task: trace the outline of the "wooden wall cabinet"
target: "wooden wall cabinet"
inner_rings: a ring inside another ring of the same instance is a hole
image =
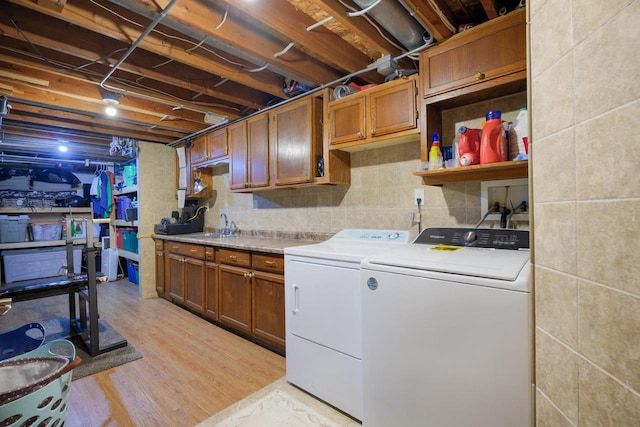
[[[387,144],[405,142],[419,139],[420,128],[418,118],[418,104],[417,75],[413,75],[406,78],[401,78],[358,93],[352,94],[329,103],[329,132],[330,148],[351,151],[360,150]]]
[[[264,112],[233,124],[228,127],[228,136],[230,155],[229,175],[230,189],[234,191],[245,191],[265,187],[270,184],[269,165],[269,125],[268,112]]]
[[[322,99],[314,96],[308,96],[270,111],[270,140],[272,152],[273,176],[273,184],[277,186],[308,183],[312,182],[317,173],[316,157],[322,154]]]
[[[178,155],[176,153],[176,188],[185,190],[185,194],[186,198],[204,199],[212,197],[213,193],[212,186],[213,179],[211,170],[206,166],[195,166],[192,162],[192,156],[193,144],[184,144],[185,154],[184,182],[181,182],[180,173],[181,175],[181,169],[179,165]],[[194,180],[197,176],[203,183],[207,184],[206,188],[198,194],[194,193]]]
[[[420,53],[421,107],[420,121],[423,131],[421,135],[421,161],[427,162],[431,141],[431,137],[434,132],[443,133],[442,117],[443,111],[483,101],[491,100],[527,90],[526,49],[526,20],[525,9],[521,8],[506,15],[494,19],[455,35],[436,46],[430,48]],[[505,162],[431,171],[418,171],[413,174],[422,177],[424,185],[438,185],[455,182],[519,178],[528,177],[528,161],[520,162]],[[500,109],[499,104],[495,104],[495,109]]]
[[[199,137],[193,140],[190,153],[191,165],[195,167],[200,166],[206,166],[216,162],[229,155],[228,154],[227,127],[217,129],[212,132]]]
[[[526,22],[525,9],[522,8],[508,14],[486,22],[469,30],[457,34],[439,44],[424,51],[420,57],[420,74],[422,81],[422,94],[432,103],[506,85],[526,78]]]

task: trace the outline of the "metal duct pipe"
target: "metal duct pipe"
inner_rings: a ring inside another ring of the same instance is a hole
[[[372,8],[367,14],[377,22],[404,46],[408,49],[411,50],[423,45],[427,39],[431,39],[431,37],[419,23],[407,13],[406,9],[399,2],[388,0],[382,0],[379,4]],[[364,9],[372,5],[377,0],[352,0],[359,6]]]

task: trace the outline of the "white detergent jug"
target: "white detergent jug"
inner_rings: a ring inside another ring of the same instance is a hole
[[[521,108],[517,116],[508,131],[509,156],[509,160],[513,160],[520,154],[527,154],[527,150],[523,138],[528,138],[528,113],[527,108]]]

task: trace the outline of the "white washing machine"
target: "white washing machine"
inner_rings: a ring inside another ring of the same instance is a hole
[[[366,259],[362,264],[363,354],[363,426],[368,427],[459,427],[463,426],[486,427],[530,426],[532,422],[532,337],[529,239],[527,231],[494,229],[429,228],[423,231],[413,243]]]
[[[362,419],[362,371],[360,262],[366,257],[396,247],[404,246],[412,240],[409,231],[365,230],[346,229],[340,232],[327,241],[317,244],[285,248],[286,367],[286,376],[288,381],[352,416],[357,419]]]

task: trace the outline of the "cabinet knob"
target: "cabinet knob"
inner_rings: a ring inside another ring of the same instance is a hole
[[[373,128],[370,132],[370,133],[372,136],[376,135],[376,130],[374,129]]]
[[[265,261],[265,266],[271,267],[275,267],[276,265],[277,264],[273,261]]]
[[[230,255],[229,258],[230,261],[237,262],[238,259],[237,256],[233,255]]]
[[[358,131],[356,135],[357,135],[358,138],[363,138],[363,136],[362,132]]]
[[[479,71],[477,71],[474,75],[474,77],[477,79],[475,80],[480,80],[485,78],[485,74]]]
[[[157,251],[157,256],[163,256],[163,252],[161,251]]]
[[[251,278],[253,277],[253,273],[251,272],[246,272],[245,274],[244,272],[244,277],[247,278]]]

